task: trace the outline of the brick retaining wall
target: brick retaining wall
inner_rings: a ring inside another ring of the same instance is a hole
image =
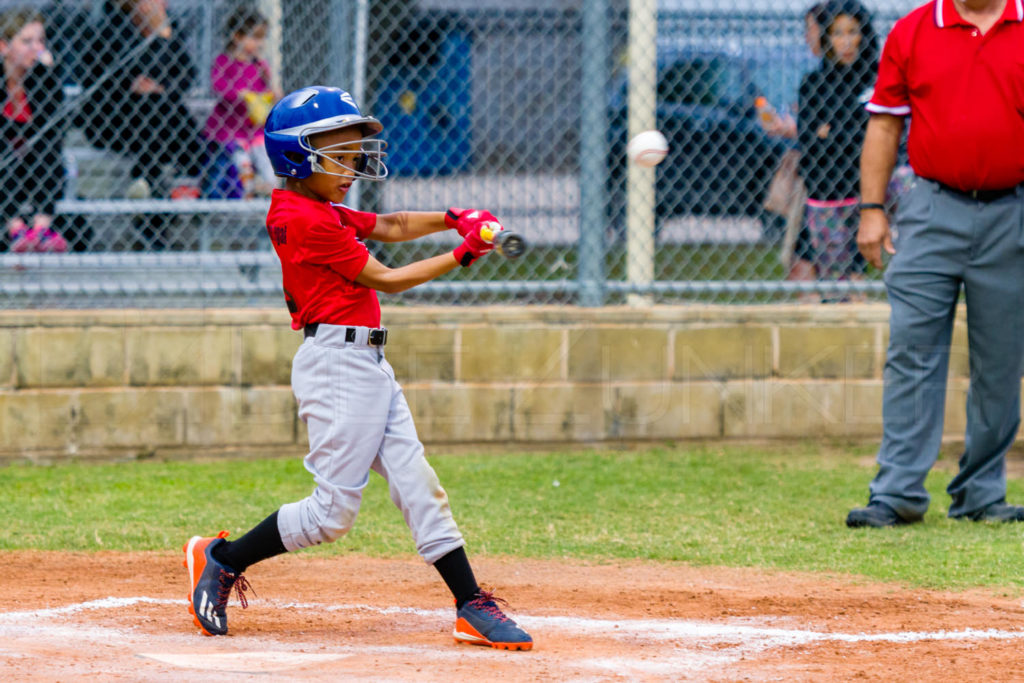
[[[879,437],[881,378],[888,332],[886,304],[825,306],[706,306],[584,309],[571,307],[441,308],[385,307],[384,320],[390,331],[387,353],[411,405],[424,442],[544,442],[734,438]],[[296,414],[289,384],[290,361],[303,336],[291,330],[284,310],[245,310],[0,311],[0,461],[224,454],[303,453],[306,433]],[[967,368],[966,337],[961,318],[953,339],[946,430],[951,437],[963,434]]]

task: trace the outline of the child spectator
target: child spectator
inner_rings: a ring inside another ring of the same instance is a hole
[[[282,95],[273,87],[269,64],[261,57],[268,26],[266,18],[254,8],[243,4],[230,14],[225,24],[226,51],[216,57],[211,69],[212,88],[218,99],[206,123],[205,134],[208,140],[209,160],[204,185],[204,194],[209,197],[228,198],[268,194],[276,183],[263,144],[263,125],[271,106]]]
[[[0,15],[0,48],[2,75],[0,82],[0,135],[4,145],[0,167],[2,194],[0,198],[0,216],[5,221],[4,246],[14,251],[64,252],[69,247],[65,238],[52,227],[54,204],[63,192],[63,127],[54,116],[62,104],[63,94],[51,53],[47,50],[43,17],[33,9],[12,9]]]

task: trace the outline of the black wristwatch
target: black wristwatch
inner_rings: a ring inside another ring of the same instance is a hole
[[[871,209],[876,209],[884,211],[886,210],[886,206],[881,203],[862,203],[864,202],[858,204],[858,209],[861,211]]]

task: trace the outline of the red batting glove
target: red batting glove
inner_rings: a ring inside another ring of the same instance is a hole
[[[445,224],[448,228],[457,230],[460,236],[466,238],[471,232],[479,232],[479,228],[481,224],[489,222],[500,223],[489,211],[483,210],[465,209],[452,207],[448,209],[445,215]]]
[[[490,242],[486,242],[480,236],[478,229],[469,233],[462,244],[453,251],[453,254],[461,266],[466,267],[470,265],[478,258],[488,253],[494,249],[494,244]]]

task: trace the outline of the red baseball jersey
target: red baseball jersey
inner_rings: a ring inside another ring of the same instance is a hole
[[[908,153],[915,174],[965,190],[1010,188],[1024,181],[1024,33],[1024,0],[1007,0],[1004,13],[985,35],[961,17],[953,0],[933,0],[896,22],[883,49],[875,91],[866,109],[873,113],[910,116]]]
[[[278,189],[273,192],[266,223],[267,230],[282,265],[284,295],[291,315],[293,329],[300,329],[309,323],[380,327],[380,308],[376,291],[354,282],[369,260],[369,252],[362,240],[371,234],[376,224],[376,214],[351,210],[345,207],[311,199],[291,191]]]

